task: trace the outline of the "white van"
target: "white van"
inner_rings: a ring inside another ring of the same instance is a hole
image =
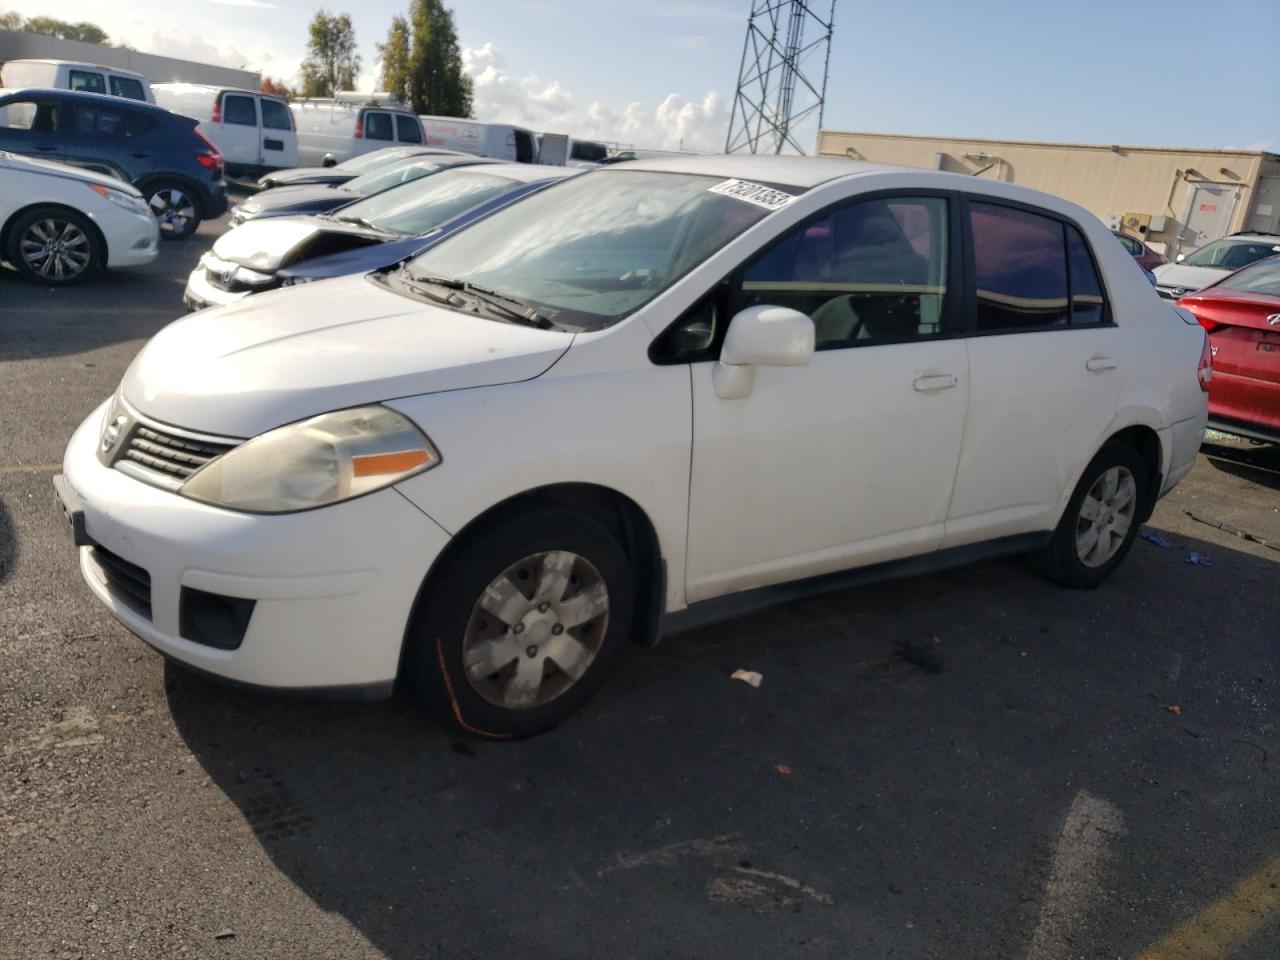
[[[343,91],[333,98],[307,98],[290,102],[298,135],[299,165],[331,167],[352,157],[397,144],[424,144],[423,127],[411,110],[388,93],[363,93]]]
[[[47,59],[22,59],[7,61],[0,70],[0,85],[6,88],[43,88],[90,92],[155,103],[155,96],[145,76],[131,71],[89,63]]]
[[[190,83],[155,83],[153,89],[159,105],[173,112],[199,120],[198,131],[218,148],[224,156],[228,174],[232,176],[258,176],[275,169],[298,166],[298,140],[292,114],[286,101],[278,97],[251,90]]]
[[[513,162],[537,163],[538,147],[535,135],[532,131],[506,124],[480,122],[461,118],[424,115],[420,117],[428,145],[443,147],[447,149]]]

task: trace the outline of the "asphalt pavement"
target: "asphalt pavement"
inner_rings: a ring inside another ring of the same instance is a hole
[[[408,697],[363,706],[232,692],[167,663],[111,620],[85,589],[52,499],[51,478],[73,428],[115,385],[146,337],[180,314],[184,276],[222,228],[210,223],[141,272],[112,274],[80,289],[46,290],[0,271],[0,957],[419,958],[909,958],[1194,960],[1280,957],[1280,590],[1280,450],[1227,439],[1207,445],[1193,473],[1159,508],[1126,562],[1097,592],[1077,593],[1047,584],[1014,559],[845,592],[671,638],[655,650],[629,649],[603,694],[553,733],[522,743],[477,742],[450,734]],[[764,675],[759,688],[729,678],[740,667]]]

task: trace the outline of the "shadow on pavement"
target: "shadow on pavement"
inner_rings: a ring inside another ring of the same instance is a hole
[[[1240,441],[1233,443],[1217,443],[1207,440],[1200,450],[1215,468],[1274,490],[1280,490],[1280,444],[1254,444],[1247,441]]]
[[[1033,935],[1063,817],[1083,790],[1114,805],[1126,828],[1107,837],[1110,866],[1087,923],[1073,934],[1072,955],[1132,956],[1236,880],[1263,855],[1251,830],[1274,817],[1275,706],[1280,690],[1280,608],[1229,597],[1274,596],[1280,562],[1171,533],[1169,550],[1141,540],[1109,583],[1088,594],[1053,588],[1011,560],[849,591],[675,637],[654,650],[629,650],[610,684],[585,710],[548,735],[516,744],[455,738],[406,698],[364,706],[278,699],[227,690],[171,665],[165,675],[176,728],[215,784],[233,801],[278,869],[325,910],[339,913],[391,958],[518,956],[522,958],[850,955],[1023,957]],[[759,690],[728,678],[739,666],[765,675]],[[1193,549],[1213,558],[1208,568],[1184,563]],[[1236,638],[1225,657],[1217,636]]]
[[[17,535],[10,512],[4,501],[0,499],[0,584],[11,576],[16,566],[18,555],[18,546]]]

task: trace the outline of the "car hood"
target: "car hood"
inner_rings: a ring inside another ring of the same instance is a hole
[[[206,433],[231,437],[251,437],[280,425],[337,409],[408,396],[528,380],[543,374],[570,347],[574,334],[521,326],[454,311],[394,293],[378,283],[358,275],[257,295],[227,306],[196,312],[165,327],[146,345],[127,370],[121,387],[124,398],[143,414],[164,423]]]
[[[278,271],[280,278],[303,278],[314,280],[357,273],[365,273],[390,267],[424,250],[446,236],[440,230],[428,235],[389,239],[385,242],[355,247],[336,252],[305,258],[293,258],[289,264]]]
[[[263,178],[270,181],[273,189],[288,185],[321,184],[339,184],[351,179],[355,176],[344,171],[335,171],[331,168],[315,167],[305,167],[273,170]]]
[[[1156,275],[1158,284],[1163,287],[1181,287],[1188,291],[1198,290],[1226,276],[1232,271],[1219,268],[1190,266],[1185,264],[1169,263],[1155,268],[1152,272]]]
[[[117,178],[92,171],[82,167],[0,151],[0,168],[7,167],[11,169],[59,176],[109,187],[136,197],[141,197],[141,193],[131,185]]]
[[[379,243],[390,235],[329,219],[313,217],[280,217],[251,220],[221,236],[213,245],[212,252],[217,258],[263,272],[273,272],[284,266],[310,256]]]
[[[271,188],[255,195],[237,206],[239,210],[251,216],[279,214],[295,210],[320,210],[329,209],[359,199],[359,195],[338,186],[312,185],[297,185]]]

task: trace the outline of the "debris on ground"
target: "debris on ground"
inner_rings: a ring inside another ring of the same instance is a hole
[[[1185,559],[1185,563],[1198,566],[1209,566],[1212,562],[1207,555],[1194,551],[1188,553]]]
[[[221,940],[230,939],[235,937],[235,932],[229,928],[225,928],[214,934],[214,940]]]
[[[750,685],[755,688],[759,688],[763,680],[763,675],[757,672],[741,669],[737,669],[731,675],[731,679],[740,680]]]
[[[775,765],[776,772],[782,775],[790,775],[793,773],[793,769],[787,764],[780,763]]]
[[[1280,551],[1280,544],[1272,542],[1248,531],[1235,526],[1198,515],[1190,509],[1183,508],[1182,512],[1193,520],[1250,542],[1256,543],[1270,549]]]
[[[936,634],[931,635],[931,640],[934,645],[939,645],[942,641],[940,636]]]
[[[1180,705],[1173,704],[1169,705],[1166,705],[1166,710],[1171,713],[1177,715],[1181,715],[1182,709]]]
[[[1141,538],[1149,542],[1162,549],[1168,549],[1172,547],[1173,543],[1161,534],[1154,531],[1144,530],[1140,534]]]

